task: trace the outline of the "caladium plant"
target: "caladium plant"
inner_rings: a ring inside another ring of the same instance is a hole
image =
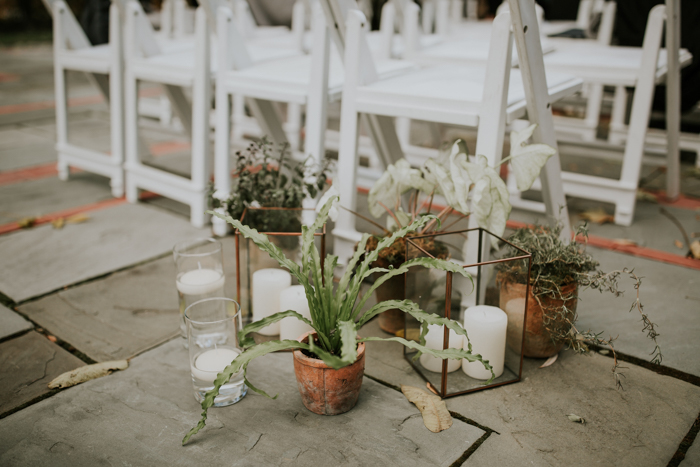
[[[378,248],[365,255],[365,247],[370,235],[363,235],[359,248],[349,262],[343,276],[337,284],[333,280],[339,257],[328,254],[322,269],[319,253],[314,241],[314,233],[324,225],[330,213],[337,213],[338,197],[332,191],[320,201],[318,216],[312,226],[302,226],[302,246],[301,265],[285,257],[281,250],[269,241],[266,236],[230,217],[209,211],[232,225],[291,273],[304,288],[309,307],[311,321],[292,310],[277,313],[245,326],[240,334],[240,344],[244,351],[217,376],[212,390],[207,393],[202,404],[202,420],[182,439],[184,444],[205,425],[208,409],[212,406],[221,386],[235,374],[243,372],[245,382],[250,389],[268,397],[264,391],[253,386],[244,375],[251,360],[271,352],[290,349],[304,349],[336,370],[356,362],[358,342],[383,340],[398,342],[417,351],[416,359],[424,352],[438,358],[466,359],[471,362],[480,361],[493,374],[491,365],[478,354],[473,354],[466,331],[458,322],[425,312],[415,302],[408,300],[389,300],[381,302],[365,310],[365,304],[379,286],[393,277],[403,274],[413,267],[434,268],[471,278],[464,268],[453,262],[438,259],[421,257],[407,261],[397,268],[372,267],[378,256],[378,252],[400,238],[423,227],[430,222],[440,222],[435,215],[426,215],[397,230],[379,242]],[[419,342],[402,338],[358,337],[358,330],[372,318],[389,309],[398,309],[411,315],[422,324]],[[313,328],[317,337],[305,343],[294,340],[271,341],[255,344],[251,334],[287,317],[293,317],[303,321]],[[427,348],[425,339],[429,325],[443,325],[466,337],[468,343],[467,350],[452,348],[438,350]],[[363,281],[376,273],[381,275],[365,293],[360,294]]]
[[[454,143],[448,156],[440,159],[429,159],[421,169],[412,168],[406,159],[402,159],[390,166],[372,188],[369,194],[368,201],[371,214],[377,218],[388,211],[391,224],[389,230],[400,228],[431,211],[433,197],[437,194],[444,196],[447,206],[437,216],[442,218],[454,210],[464,215],[474,215],[478,225],[490,231],[497,236],[502,236],[511,210],[508,190],[498,171],[500,165],[509,162],[516,179],[518,189],[522,191],[529,189],[550,157],[556,153],[555,149],[545,144],[527,144],[537,125],[532,125],[525,130],[511,132],[511,153],[495,167],[489,166],[486,156],[479,155],[470,161],[465,144],[460,140]],[[409,213],[401,207],[401,196],[410,191],[415,191],[411,194]],[[426,225],[423,230],[434,229],[437,224],[433,222]]]

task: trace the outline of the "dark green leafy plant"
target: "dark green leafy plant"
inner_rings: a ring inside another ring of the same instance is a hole
[[[614,337],[602,338],[603,333],[577,329],[577,313],[566,306],[556,307],[544,305],[542,299],[546,297],[564,302],[578,298],[578,289],[593,289],[602,292],[608,291],[617,297],[624,293],[619,288],[620,277],[627,276],[633,281],[636,294],[629,311],[637,310],[640,314],[644,333],[654,342],[654,348],[650,355],[652,363],[661,364],[662,354],[657,340],[658,334],[655,326],[644,312],[639,293],[641,279],[633,271],[626,268],[609,272],[598,270],[599,262],[586,253],[583,245],[575,241],[565,243],[560,236],[562,226],[551,228],[539,225],[534,226],[517,229],[508,239],[510,243],[532,254],[532,264],[530,278],[530,285],[533,296],[542,308],[544,325],[554,342],[563,343],[578,353],[586,353],[590,351],[590,346],[607,347],[611,350],[614,358],[613,372],[617,386],[621,388],[621,380],[622,374],[618,372],[618,362],[613,345]],[[522,283],[527,274],[519,262],[506,262],[498,264],[499,280]],[[587,227],[583,225],[576,230],[576,238],[583,242],[588,239]],[[518,253],[514,248],[508,247],[504,257]],[[578,286],[572,290],[571,285]]]
[[[397,268],[372,267],[378,256],[378,251],[437,218],[431,215],[422,217],[382,240],[374,251],[365,254],[365,246],[370,234],[364,234],[360,243],[361,247],[350,260],[344,274],[336,286],[333,279],[338,256],[328,255],[322,268],[319,254],[314,241],[314,233],[324,225],[339,197],[332,196],[321,208],[317,218],[312,227],[302,226],[302,260],[300,265],[286,258],[280,249],[269,241],[266,235],[244,225],[238,220],[212,212],[232,225],[291,273],[305,289],[311,316],[310,321],[291,310],[274,314],[244,327],[240,335],[240,344],[245,350],[216,377],[213,390],[207,393],[202,404],[202,420],[183,438],[183,443],[205,426],[207,411],[213,404],[221,386],[235,374],[243,372],[245,382],[251,390],[269,397],[265,392],[252,385],[245,376],[248,364],[254,359],[271,352],[288,349],[304,349],[336,370],[349,365],[357,360],[357,343],[380,340],[397,342],[418,351],[416,359],[424,352],[439,358],[464,359],[481,362],[493,374],[491,366],[479,355],[472,354],[472,346],[468,343],[468,350],[450,348],[443,351],[425,348],[428,325],[443,325],[468,338],[467,333],[459,323],[421,310],[417,304],[409,300],[392,300],[381,302],[364,311],[364,306],[377,287],[391,278],[405,273],[412,267],[434,268],[470,277],[462,267],[455,263],[438,259],[420,258],[409,260]],[[358,338],[358,330],[371,319],[389,309],[399,309],[422,322],[419,342],[396,337],[386,338],[372,337]],[[286,317],[295,317],[310,325],[316,333],[316,338],[310,338],[308,344],[293,340],[271,341],[259,344],[254,343],[251,334]],[[382,274],[364,294],[360,294],[362,282],[375,273]]]
[[[326,159],[321,166],[304,163],[297,163],[289,157],[287,148],[283,147],[275,151],[272,143],[264,138],[258,142],[251,143],[249,147],[236,153],[235,175],[231,193],[218,195],[212,190],[210,194],[210,206],[215,209],[221,208],[234,219],[240,219],[246,208],[301,208],[303,199],[308,195],[313,198],[327,186],[330,173],[330,160]],[[299,212],[289,211],[280,211],[270,212],[258,209],[249,209],[246,213],[244,223],[264,232],[299,232],[301,228]]]

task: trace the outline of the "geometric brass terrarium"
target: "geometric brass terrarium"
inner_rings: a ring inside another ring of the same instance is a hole
[[[455,396],[520,381],[522,375],[523,347],[530,272],[532,256],[482,228],[432,233],[406,238],[406,260],[421,257],[433,257],[439,250],[443,256],[467,269],[473,280],[448,272],[434,269],[412,268],[405,276],[405,298],[417,302],[424,311],[459,321],[467,331],[475,353],[481,353],[494,367],[495,377],[491,383],[484,385],[491,375],[477,362],[471,363],[458,360],[443,360],[425,354],[417,358],[417,351],[404,347],[404,356],[434,392],[443,398]],[[460,335],[441,326],[430,326],[425,342],[430,348],[443,349],[466,346]],[[418,341],[420,334],[420,323],[406,313],[404,332],[406,338]],[[522,286],[510,287],[498,273],[505,263],[509,263],[509,278]],[[513,246],[516,256],[506,256],[506,245]],[[465,243],[468,236],[471,252],[466,252]],[[474,259],[467,262],[467,256]],[[500,245],[497,249],[490,248]]]

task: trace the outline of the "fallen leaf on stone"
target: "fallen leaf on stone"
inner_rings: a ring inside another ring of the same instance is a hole
[[[418,341],[420,337],[420,329],[409,329],[408,331],[408,335],[407,339],[410,340]],[[399,337],[404,338],[405,333],[403,329],[399,329],[395,334],[396,337]]]
[[[636,199],[639,201],[644,201],[654,203],[658,203],[657,197],[651,193],[642,190],[638,190],[636,195]]]
[[[57,342],[57,338],[55,336],[51,335],[47,335],[47,339],[51,341],[52,342],[56,343]]]
[[[426,386],[429,391],[436,395],[438,395],[437,391],[429,384],[431,383],[426,383]]]
[[[33,227],[36,222],[36,217],[25,217],[27,218],[23,218],[18,221],[17,222],[20,228],[25,228],[25,229]]]
[[[545,368],[551,365],[556,361],[558,357],[558,353],[553,356],[547,359],[539,368]]]
[[[674,240],[674,244],[678,249],[682,249],[684,248],[684,244],[679,240]]]
[[[401,390],[408,400],[416,405],[422,415],[425,427],[435,433],[448,429],[452,426],[452,417],[447,409],[444,401],[437,395],[429,394],[418,388],[409,386],[401,385]]]
[[[567,416],[570,421],[577,423],[585,424],[586,423],[585,419],[577,415],[573,414],[568,414]]]
[[[56,229],[62,229],[65,224],[65,219],[63,218],[57,218],[51,222],[53,227]]]
[[[591,210],[582,212],[579,216],[583,219],[591,222],[597,224],[614,223],[614,216],[607,213],[602,209],[598,209],[596,210]]]
[[[606,349],[602,349],[598,351],[598,353],[605,356],[609,355],[610,351]]]
[[[700,240],[696,240],[691,243],[690,248],[692,255],[695,259],[700,259]]]
[[[65,219],[67,223],[75,224],[84,222],[90,219],[89,215],[83,213],[79,213],[69,217]]]
[[[116,370],[123,370],[128,368],[128,362],[125,360],[111,361],[84,366],[68,372],[64,373],[53,380],[47,386],[52,389],[57,388],[67,388],[90,380],[99,378],[108,375]]]
[[[616,239],[612,242],[616,245],[625,246],[636,246],[639,244],[638,243],[632,240],[628,239]]]

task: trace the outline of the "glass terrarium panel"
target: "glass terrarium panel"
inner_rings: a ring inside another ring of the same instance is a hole
[[[498,373],[496,378],[486,387],[485,383],[489,376],[480,363],[465,365],[456,360],[442,360],[425,354],[416,359],[417,351],[406,348],[405,356],[419,373],[444,397],[520,380],[522,339],[526,291],[509,283],[504,285],[502,278],[507,274],[527,284],[529,256],[504,258],[505,248],[489,249],[489,244],[494,247],[503,246],[503,241],[478,228],[470,232],[462,231],[415,237],[407,242],[407,258],[434,256],[434,252],[448,252],[446,259],[457,263],[470,273],[471,278],[443,271],[416,268],[406,274],[406,298],[417,302],[424,311],[458,321],[469,332],[474,353],[489,353]],[[425,344],[430,348],[468,347],[461,336],[440,326],[430,326]],[[417,341],[420,333],[418,320],[407,316],[405,333],[407,337]],[[467,234],[476,247],[469,250],[465,243]],[[465,260],[471,254],[477,260],[471,263]],[[494,308],[482,309],[476,305],[487,305]]]

